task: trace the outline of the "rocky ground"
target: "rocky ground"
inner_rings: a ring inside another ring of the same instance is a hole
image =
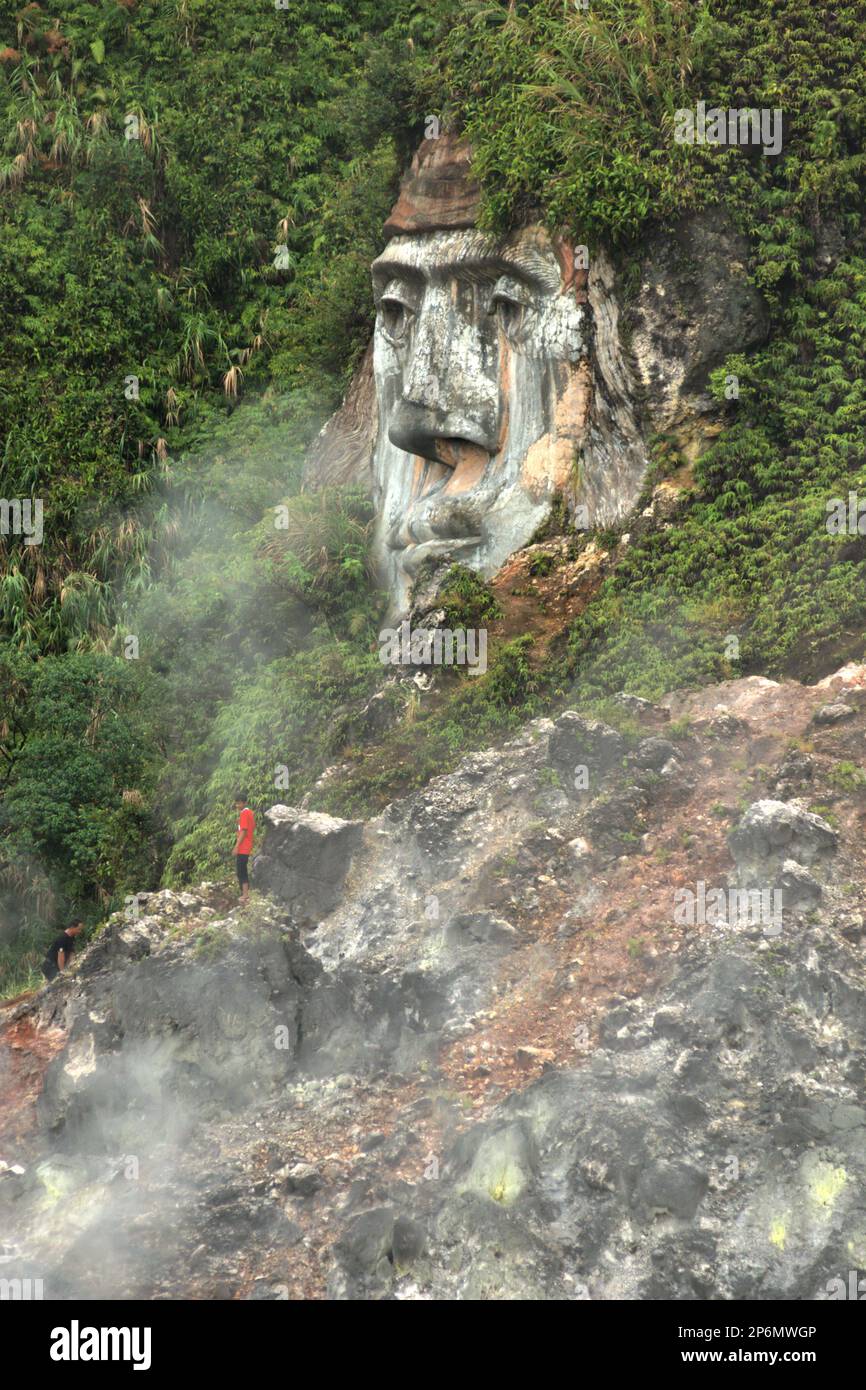
[[[7,1009],[0,1031],[0,1275],[43,1278],[46,1298],[820,1299],[866,1261],[866,1004],[864,859],[866,668],[852,667],[814,688],[750,678],[669,698],[656,708],[624,695],[616,729],[571,712],[532,724],[505,747],[477,754],[367,823],[275,806],[254,872],[254,903],[242,912],[218,885],[140,896],[135,913],[116,916],[65,977]],[[780,894],[781,917],[744,917],[730,888]],[[689,914],[682,903],[702,885],[728,905]]]

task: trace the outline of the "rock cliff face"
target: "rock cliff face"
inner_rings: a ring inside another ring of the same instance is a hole
[[[709,374],[733,351],[745,351],[767,336],[768,314],[748,275],[747,242],[716,210],[651,237],[637,267],[637,287],[627,293],[627,274],[600,248],[589,249],[531,223],[500,239],[477,230],[479,196],[466,143],[446,136],[423,142],[383,231],[387,242],[371,269],[378,313],[374,338],[340,411],[327,424],[311,453],[305,473],[307,487],[353,482],[371,492],[377,513],[374,547],[383,586],[391,596],[391,617],[408,613],[413,585],[426,561],[458,561],[489,578],[530,541],[558,498],[567,504],[580,529],[612,526],[632,511],[642,488],[654,434],[673,436],[688,459],[696,457],[719,427],[720,410],[708,393]]]
[[[866,997],[863,790],[853,770],[866,731],[866,671],[855,667],[821,688],[747,679],[652,705],[622,696],[619,729],[571,712],[536,722],[504,747],[468,757],[457,769],[363,823],[275,806],[252,878],[259,893],[244,913],[217,886],[140,896],[136,917],[116,916],[68,975],[13,1008],[0,1033],[0,1195],[5,1277],[42,1277],[47,1297],[828,1299],[866,1259],[862,1187],[866,1169]],[[30,1077],[16,1092],[20,1046],[35,1058],[45,1042],[41,1095]]]

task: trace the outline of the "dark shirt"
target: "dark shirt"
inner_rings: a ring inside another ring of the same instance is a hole
[[[64,931],[53,941],[46,954],[46,959],[54,968],[58,970],[58,955],[61,950],[64,952],[66,964],[75,949],[76,938],[69,935]]]

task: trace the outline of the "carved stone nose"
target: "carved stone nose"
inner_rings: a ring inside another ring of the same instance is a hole
[[[388,431],[389,438],[393,444],[409,453],[432,459],[436,459],[435,442],[439,433],[436,414],[431,410],[399,400],[394,410]]]
[[[465,445],[474,446],[474,451],[483,450],[489,455],[495,453],[497,448],[497,403],[494,398],[486,408],[478,412],[479,418],[469,418],[455,411],[441,411],[403,397],[395,404],[388,430],[388,437],[393,444],[409,453],[442,463],[453,468],[457,457]]]
[[[496,452],[500,409],[497,341],[491,319],[478,317],[476,305],[461,304],[451,281],[427,286],[403,359],[399,394],[388,425],[388,437],[399,449],[453,467],[466,446],[483,449],[489,454]]]
[[[445,416],[439,411],[426,406],[418,406],[409,400],[398,400],[388,430],[388,438],[399,448],[453,468],[461,445],[473,445],[492,453],[496,443],[481,426],[460,418]]]

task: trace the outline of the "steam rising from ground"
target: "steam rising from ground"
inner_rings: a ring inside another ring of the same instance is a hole
[[[252,1125],[248,1111],[274,1096],[274,1082],[285,1079],[292,1053],[274,1047],[276,1021],[293,1022],[291,999],[274,1009],[267,948],[241,948],[246,967],[197,955],[187,942],[182,951],[170,945],[163,960],[144,958],[86,985],[87,1003],[73,1019],[68,1048],[49,1069],[40,1106],[47,1142],[22,1175],[0,1178],[2,1225],[12,1254],[0,1277],[43,1279],[45,1298],[71,1299],[193,1296],[197,1277],[207,1273],[193,1255],[245,1247],[257,1230],[278,1230],[285,1220],[280,1208],[233,1201],[244,1175],[230,1145]],[[231,923],[221,922],[218,928],[231,936]]]

